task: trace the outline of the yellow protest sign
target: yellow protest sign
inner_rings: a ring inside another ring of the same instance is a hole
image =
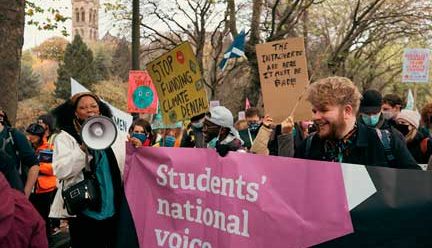
[[[299,101],[309,83],[304,43],[303,38],[290,38],[256,45],[256,50],[262,91],[264,104],[265,112],[272,116],[275,122],[280,122],[286,118],[291,114],[292,110],[296,110],[293,112],[295,120],[307,120],[311,119],[311,108],[309,103],[305,101],[304,97]]]
[[[202,78],[200,69],[197,62],[191,46],[189,42],[185,42],[172,50],[164,54],[146,65],[157,91],[159,99],[164,123],[174,123],[178,121],[189,119],[194,116],[207,112],[208,108],[208,101]]]

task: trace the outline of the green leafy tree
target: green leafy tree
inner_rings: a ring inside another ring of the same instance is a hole
[[[96,78],[98,82],[99,81],[105,80],[109,78],[109,74],[110,64],[111,63],[109,54],[105,53],[104,50],[100,49],[99,49],[96,51],[95,62]]]
[[[0,95],[0,107],[7,112],[10,120],[13,124],[16,118],[16,114],[18,105],[17,96],[20,71],[21,51],[23,45],[24,29],[25,23],[36,25],[41,30],[49,30],[59,28],[68,18],[62,16],[60,12],[53,8],[44,8],[34,3],[34,1],[17,0],[11,1],[4,0],[0,2],[0,76],[1,80]],[[50,12],[53,15],[46,16],[45,21],[37,23],[32,16],[38,14],[42,14],[45,10]],[[62,32],[65,36],[67,34],[65,26],[63,26]],[[38,1],[44,3],[49,1]],[[23,17],[27,14],[27,18]]]
[[[65,39],[61,37],[54,37],[45,41],[37,47],[32,50],[36,53],[37,53],[38,57],[43,60],[53,60],[58,62],[62,60],[64,55],[65,49],[68,43],[69,42]]]
[[[20,79],[18,83],[18,101],[24,100],[39,95],[40,89],[41,84],[40,75],[34,72],[32,68],[32,64],[33,58],[29,51],[23,53],[22,58],[21,64]]]
[[[113,75],[118,77],[123,81],[127,81],[128,79],[129,71],[131,68],[131,55],[129,49],[128,42],[124,39],[122,39],[117,46],[117,47],[112,58],[112,71]]]
[[[72,77],[80,83],[87,88],[91,88],[91,85],[97,80],[95,72],[95,64],[93,58],[93,53],[82,40],[80,36],[76,35],[71,43],[67,45],[63,61],[60,64],[58,70],[58,77],[55,83],[56,89],[54,93],[56,97],[66,99],[70,96],[70,78]]]

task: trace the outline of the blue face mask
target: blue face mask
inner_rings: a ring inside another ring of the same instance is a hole
[[[143,133],[132,133],[132,137],[136,138],[141,141],[142,144],[147,138],[147,135]]]
[[[380,117],[380,113],[373,115],[368,116],[370,115],[362,114],[361,116],[363,121],[366,125],[370,127],[374,127],[378,124]]]
[[[165,136],[165,137],[162,144],[165,147],[174,147],[176,140],[176,138],[174,136],[169,135]]]
[[[216,137],[214,138],[208,142],[207,147],[209,148],[213,148],[213,150],[216,146],[218,139],[218,137]]]
[[[248,126],[250,131],[254,132],[258,130],[260,126],[260,125],[261,124],[257,123],[253,122],[255,123],[250,123]]]
[[[203,125],[203,121],[201,121],[197,122],[191,123],[192,126],[197,129],[202,129]]]

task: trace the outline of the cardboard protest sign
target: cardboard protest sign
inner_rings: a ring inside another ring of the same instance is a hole
[[[128,112],[133,113],[144,113],[153,114],[157,113],[158,101],[156,90],[149,75],[147,71],[131,70],[129,73],[128,99]]]
[[[245,111],[239,111],[238,114],[238,120],[245,120],[246,118]]]
[[[428,83],[429,81],[428,77],[429,73],[429,63],[430,49],[405,49],[404,52],[403,59],[402,82],[423,83]]]
[[[300,97],[304,92],[309,83],[306,58],[303,38],[291,38],[282,40],[256,45],[256,50],[262,91],[264,103],[265,112],[272,116],[275,122],[280,122],[287,118],[297,103],[298,105],[294,114],[295,120],[311,120],[311,109],[310,104],[303,99],[298,103]]]
[[[325,162],[230,152],[226,157],[221,157],[212,149],[158,148],[148,147],[140,149],[127,145],[127,164],[124,175],[126,196],[141,247],[247,247],[251,248],[266,247],[278,248],[293,247],[309,247],[351,233],[352,227],[345,192],[343,174],[340,164]],[[363,181],[357,179],[357,186]]]
[[[208,101],[202,78],[200,69],[197,62],[191,46],[187,41],[182,44],[147,64],[147,68],[150,75],[156,88],[158,95],[164,123],[174,123],[178,121],[190,119],[192,117],[207,112],[208,108]]]

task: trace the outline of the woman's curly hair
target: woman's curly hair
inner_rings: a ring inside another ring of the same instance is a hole
[[[64,130],[74,137],[81,145],[82,139],[78,133],[75,129],[74,124],[75,113],[76,107],[80,99],[85,96],[89,96],[93,97],[96,101],[99,107],[100,114],[107,117],[112,118],[112,114],[111,110],[107,104],[103,102],[95,95],[91,93],[78,93],[71,98],[67,100],[62,104],[53,109],[51,113],[55,120],[55,127],[60,130]]]

